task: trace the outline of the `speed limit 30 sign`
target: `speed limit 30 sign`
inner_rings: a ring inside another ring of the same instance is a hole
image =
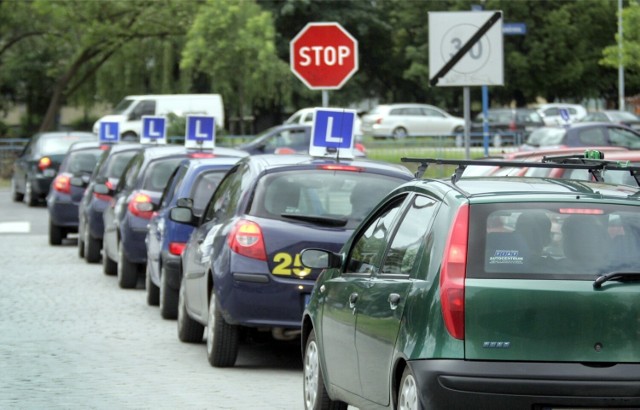
[[[441,78],[436,78],[438,86],[466,86],[503,85],[504,77],[502,19],[498,18],[486,31],[469,49]],[[483,12],[429,12],[429,62],[430,80],[467,44],[497,13],[490,11]]]

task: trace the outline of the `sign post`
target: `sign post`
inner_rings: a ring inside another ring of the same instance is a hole
[[[308,23],[294,38],[290,43],[290,64],[292,72],[309,88],[313,90],[323,90],[323,106],[328,106],[328,97],[327,90],[340,89],[346,82],[358,69],[358,42],[337,22],[318,22],[316,23]]]

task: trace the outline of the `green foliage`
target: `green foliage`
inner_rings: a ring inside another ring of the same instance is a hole
[[[619,49],[619,36],[616,31],[615,40],[616,44],[607,47],[602,51],[603,57],[600,61],[601,64],[610,67],[617,67],[621,62],[624,67],[631,70],[640,71],[640,4],[634,2],[630,2],[629,6],[623,10],[622,14],[623,20],[622,50]],[[622,59],[620,62],[620,50]]]

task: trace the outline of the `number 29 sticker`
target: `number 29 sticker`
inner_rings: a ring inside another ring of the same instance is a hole
[[[307,276],[311,273],[310,269],[304,267],[301,262],[300,254],[295,254],[295,256],[285,252],[280,252],[273,257],[273,261],[276,265],[271,274],[282,276],[290,276],[294,275],[302,278]]]

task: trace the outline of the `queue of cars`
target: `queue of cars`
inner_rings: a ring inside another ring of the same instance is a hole
[[[162,318],[177,318],[177,338],[186,343],[205,343],[208,362],[215,367],[233,366],[241,344],[255,334],[268,334],[279,340],[300,340],[303,359],[303,396],[306,409],[387,408],[419,409],[516,408],[635,408],[640,406],[640,353],[635,346],[640,329],[640,267],[636,256],[640,238],[640,171],[629,147],[604,146],[585,157],[583,147],[513,154],[508,158],[472,161],[408,158],[403,162],[419,165],[415,176],[403,165],[393,165],[356,157],[256,154],[216,148],[211,152],[193,152],[182,147],[148,147],[137,144],[118,144],[102,152],[83,198],[109,200],[102,213],[104,235],[103,270],[117,274],[121,288],[145,284],[148,305],[159,305]],[[421,172],[434,163],[458,166],[452,178],[445,180],[422,179]],[[91,230],[86,216],[79,219],[84,243],[78,253],[86,258]],[[497,175],[496,170],[510,167],[526,171]],[[550,172],[542,176],[525,175],[533,169]],[[109,174],[110,163],[121,172]],[[476,172],[484,166],[491,172]]]

